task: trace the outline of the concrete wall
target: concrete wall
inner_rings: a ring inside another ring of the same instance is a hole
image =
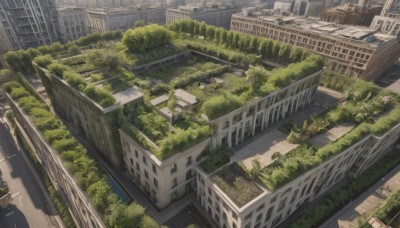
[[[400,137],[400,123],[380,137],[369,135],[342,152],[330,158],[318,166],[310,170],[294,180],[271,192],[265,188],[262,194],[239,209],[233,202],[210,178],[215,171],[213,173],[207,174],[198,167],[196,169],[198,174],[197,181],[197,199],[206,210],[210,207],[210,215],[222,228],[224,223],[228,227],[275,227],[281,223],[299,208],[327,191],[339,181],[346,177],[353,177],[365,170],[387,153],[394,147],[396,142]],[[237,219],[233,218],[236,213]],[[219,213],[216,208],[220,209]]]
[[[80,189],[71,175],[64,166],[62,161],[58,155],[44,139],[40,132],[38,132],[29,118],[7,94],[8,101],[19,124],[28,137],[36,152],[37,157],[56,188],[60,193],[66,205],[69,209],[78,227],[92,228],[105,227],[99,214],[97,213],[84,192]]]
[[[112,162],[115,166],[120,167],[121,165],[122,158],[120,146],[120,142],[116,126],[117,119],[120,111],[118,103],[105,108],[104,109],[84,94],[74,89],[63,80],[56,76],[49,73],[47,70],[36,67],[36,69],[48,93],[55,111],[82,133],[93,146]]]

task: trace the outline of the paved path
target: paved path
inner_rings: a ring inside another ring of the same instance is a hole
[[[51,212],[48,201],[49,199],[44,187],[38,178],[39,177],[29,160],[24,156],[23,152],[16,146],[13,138],[9,131],[8,126],[2,122],[1,117],[0,118],[0,167],[3,179],[8,183],[13,200],[7,209],[0,209],[0,228],[23,228],[27,227],[36,228],[59,227],[63,225],[57,224],[55,216]],[[57,219],[61,221],[59,217]]]
[[[376,196],[380,194],[378,191],[381,187],[385,186],[388,181],[392,183],[399,183],[400,164],[387,174],[379,181],[350,203],[348,204],[335,214],[319,227],[324,228],[339,228],[338,221],[341,220],[346,220],[349,218],[353,219],[357,213],[358,216],[357,208],[369,197],[372,196]],[[396,180],[390,180],[395,176]],[[396,152],[399,153],[399,151]]]

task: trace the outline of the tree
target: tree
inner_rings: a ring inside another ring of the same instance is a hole
[[[246,72],[246,80],[249,81],[252,86],[254,92],[257,92],[267,79],[268,72],[262,67],[260,66],[252,66],[252,64]]]
[[[145,215],[142,219],[142,221],[140,223],[139,227],[142,228],[158,228],[160,227],[154,219],[153,219],[149,216]]]
[[[206,26],[206,38],[211,41],[214,40],[215,36],[214,38],[216,28],[213,26]]]
[[[106,181],[105,179],[100,179],[102,180],[99,180],[95,183],[91,185],[87,188],[88,195],[89,195],[92,202],[97,209],[102,213],[104,213],[107,203],[107,197],[110,191],[110,186]]]

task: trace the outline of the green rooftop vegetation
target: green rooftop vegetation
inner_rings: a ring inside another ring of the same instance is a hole
[[[292,130],[287,139],[293,143],[298,143],[301,145],[284,156],[280,156],[271,164],[261,169],[257,177],[268,189],[273,190],[278,188],[293,180],[307,171],[319,165],[336,154],[340,153],[352,145],[358,142],[366,136],[370,134],[377,136],[381,136],[394,126],[400,122],[400,108],[399,97],[368,82],[360,80],[351,79],[345,76],[335,75],[329,72],[324,75],[321,83],[325,86],[333,88],[339,83],[343,83],[344,90],[341,91],[347,93],[347,99],[338,105],[316,117],[312,117],[310,123],[305,123],[303,127],[297,127]],[[310,142],[311,136],[318,134],[340,123],[349,122],[357,124],[351,131],[338,139],[320,148],[315,148]],[[341,81],[342,77],[345,82]]]
[[[116,32],[90,35],[67,45],[58,45],[23,52],[10,52],[7,62],[16,71],[22,71],[25,66],[19,65],[14,61],[24,59],[23,63],[32,69],[30,61],[34,61],[37,65],[48,70],[64,80],[73,88],[85,94],[102,107],[107,107],[117,102],[113,94],[117,93],[136,85],[144,94],[143,100],[148,112],[128,118],[124,131],[133,134],[144,145],[150,145],[149,150],[162,160],[188,148],[208,137],[210,131],[203,119],[203,113],[211,120],[222,116],[242,106],[252,99],[269,94],[273,91],[284,87],[322,69],[323,59],[301,48],[294,47],[270,40],[225,30],[190,20],[182,20],[167,26],[153,25],[131,29],[123,34]],[[134,71],[137,67],[187,50],[189,48],[204,54],[193,54],[189,59],[163,64],[158,68],[140,72]],[[288,66],[281,69],[265,70],[261,63],[264,59]],[[188,106],[187,100],[176,97],[173,93],[180,88],[187,93],[196,97]],[[150,101],[161,96],[168,96],[167,100],[153,106]],[[253,64],[248,71],[249,64]]]
[[[200,167],[208,174],[212,172],[226,164],[230,162],[230,157],[233,153],[232,149],[227,147],[223,147],[213,150],[209,149],[209,148],[202,152],[201,156],[198,157],[198,161],[204,158],[206,159],[204,161],[200,163]]]
[[[151,108],[143,103],[135,103],[137,104],[127,105],[124,109],[124,122],[122,125],[122,130],[145,148],[154,154],[158,159],[163,160],[192,147],[193,146],[205,140],[209,137],[210,131],[208,125],[187,116],[182,116],[177,119],[173,123],[169,123],[166,119]]]
[[[212,175],[211,179],[215,182],[220,189],[224,191],[229,197],[239,208],[243,206],[261,194],[264,191],[258,187],[255,183],[249,176],[247,172],[239,165],[237,163],[233,163],[226,166],[223,169]]]
[[[81,189],[86,192],[90,200],[93,205],[103,218],[107,227],[127,227],[133,224],[138,224],[138,227],[159,227],[152,225],[156,224],[153,219],[144,214],[144,208],[136,203],[126,204],[121,202],[115,194],[111,191],[111,187],[106,180],[106,177],[96,164],[95,161],[88,156],[85,148],[75,140],[75,138],[68,132],[63,124],[54,114],[50,112],[46,104],[42,101],[36,98],[37,94],[34,94],[31,87],[27,88],[15,81],[11,81],[4,84],[4,88],[18,104],[21,109],[27,114],[48,143],[60,156],[65,166],[73,176]],[[28,84],[25,80],[22,84]]]

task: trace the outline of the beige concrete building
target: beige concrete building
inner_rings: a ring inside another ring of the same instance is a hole
[[[234,111],[217,119],[208,122],[215,130],[211,137],[184,151],[176,154],[164,160],[158,159],[155,155],[144,148],[122,130],[119,130],[121,140],[123,155],[123,159],[127,173],[132,179],[159,208],[163,208],[186,194],[191,192],[195,189],[196,183],[196,172],[195,168],[198,163],[198,157],[208,145],[212,148],[218,148],[222,146],[232,147],[255,135],[255,133],[286,117],[288,113],[294,113],[303,108],[311,102],[312,95],[314,94],[318,85],[322,72],[317,72],[282,89],[276,91],[265,97],[254,100]],[[156,143],[152,141],[143,134],[146,139],[152,146],[157,147]]]
[[[374,19],[371,24],[370,28],[376,30],[380,31],[380,32],[395,36],[400,33],[400,18],[398,19],[387,17],[379,16],[375,16]]]
[[[154,23],[159,24],[165,24],[165,9],[159,5],[140,5],[133,8],[106,8],[90,9],[86,11],[86,22],[89,32],[102,32],[116,30],[125,30],[133,27],[133,26],[136,21],[143,20],[146,24],[150,24]]]
[[[246,16],[242,13],[232,15],[231,30],[263,37],[306,48],[316,53],[327,57],[328,62],[327,67],[332,71],[347,75],[351,77],[356,77],[368,80],[375,80],[393,64],[398,58],[400,51],[400,46],[394,36],[389,35],[377,32],[372,29],[340,25],[298,17],[278,16],[266,16],[251,14]]]
[[[201,167],[201,163],[197,168],[197,198],[203,207],[220,227],[276,227],[300,207],[324,193],[339,181],[345,177],[354,176],[362,172],[384,155],[394,146],[400,135],[400,124],[398,124],[382,136],[379,137],[371,134],[366,136],[356,143],[339,153],[331,157],[316,167],[309,170],[293,180],[274,190],[267,189],[248,178],[242,169],[237,163],[240,162],[246,166],[243,159],[237,159],[236,154],[241,153],[240,149],[232,158],[230,163],[209,173],[205,172]],[[220,183],[221,177],[225,181],[234,180],[238,183],[248,186],[240,192],[233,192]],[[249,194],[248,189],[255,193],[251,198],[247,198],[243,205],[238,205],[238,200],[242,199],[243,195]],[[262,156],[271,156],[276,150],[269,148],[265,148],[266,150]],[[247,159],[256,159],[257,156],[253,156],[248,153]],[[266,166],[272,163],[272,159],[261,164]],[[282,153],[288,153],[291,149],[297,147],[287,144],[290,150]],[[281,140],[275,140],[273,144],[280,144]]]
[[[16,117],[18,126],[28,143],[33,146],[34,151],[44,170],[45,170],[54,186],[59,191],[63,201],[65,202],[75,222],[78,227],[92,228],[99,227],[106,227],[100,216],[92,205],[86,193],[82,191],[74,179],[73,175],[66,169],[62,160],[57,152],[53,150],[44,138],[41,133],[37,131],[29,116],[24,113],[22,109],[20,109],[17,103],[13,101],[11,97],[7,94],[8,101],[15,116]]]
[[[84,8],[69,6],[68,7],[64,7],[58,8],[59,17],[61,34],[63,42],[67,42],[72,41],[78,39],[83,36],[87,35],[87,30],[85,22],[85,17]]]
[[[177,20],[184,19],[192,19],[202,21],[210,25],[226,28],[224,29],[229,29],[232,14],[236,13],[240,11],[240,9],[231,5],[223,4],[207,3],[209,4],[195,4],[183,6],[179,6],[178,8],[168,8],[166,11],[166,23],[169,24]]]

